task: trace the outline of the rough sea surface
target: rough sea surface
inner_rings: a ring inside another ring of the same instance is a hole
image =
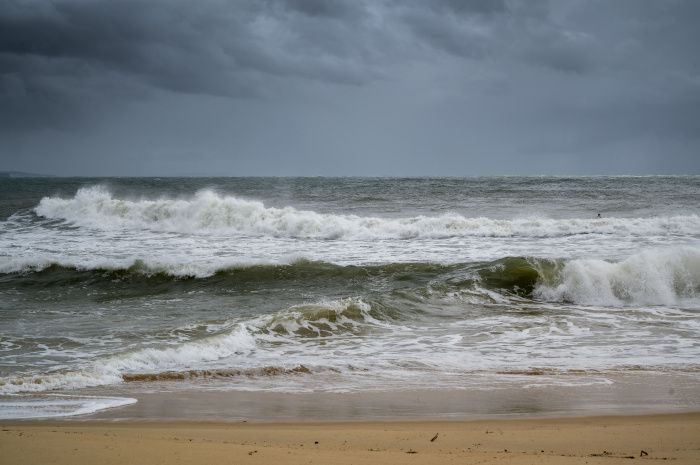
[[[379,392],[418,389],[494,389],[522,378],[521,386],[612,384],[616,374],[632,371],[680,376],[696,386],[700,378],[700,177],[491,178],[0,178],[0,419],[82,414],[130,403],[134,399],[94,395],[97,387],[128,386],[134,393],[188,389],[299,392]]]

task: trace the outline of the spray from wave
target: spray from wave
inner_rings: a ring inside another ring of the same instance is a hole
[[[54,220],[64,220],[74,225],[102,229],[131,228],[183,233],[228,233],[297,238],[340,239],[387,239],[442,238],[460,236],[489,237],[555,237],[586,234],[639,236],[681,234],[697,234],[700,229],[700,217],[696,215],[644,218],[567,219],[522,219],[500,220],[480,217],[473,218],[455,214],[436,216],[417,216],[398,219],[349,215],[325,214],[288,207],[282,208],[267,207],[261,202],[218,194],[210,190],[202,190],[189,199],[130,200],[114,198],[108,190],[101,186],[94,186],[79,189],[73,198],[44,197],[35,209],[37,215]]]
[[[541,273],[539,285],[534,289],[533,296],[544,301],[565,302],[593,305],[616,306],[630,304],[653,305],[677,305],[684,299],[694,299],[700,295],[700,249],[685,247],[681,248],[655,249],[643,251],[617,263],[596,259],[578,259],[565,262]]]

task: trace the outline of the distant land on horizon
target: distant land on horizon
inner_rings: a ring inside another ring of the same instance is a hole
[[[20,177],[54,177],[53,175],[33,173],[28,172],[16,171],[0,171],[0,177],[3,178],[11,177],[9,178]]]

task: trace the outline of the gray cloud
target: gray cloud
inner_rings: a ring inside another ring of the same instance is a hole
[[[542,21],[527,25],[521,24],[521,18],[533,21],[531,16],[518,14],[523,7],[515,8],[502,1],[483,0],[394,3],[329,0],[207,1],[203,2],[130,0],[117,2],[98,0],[59,0],[48,4],[10,2],[0,10],[0,51],[4,73],[24,81],[28,93],[50,92],[37,77],[52,74],[90,80],[100,78],[100,74],[116,72],[149,85],[177,92],[203,93],[238,97],[256,95],[261,80],[268,76],[288,76],[349,84],[362,84],[381,76],[382,67],[396,55],[403,59],[421,59],[420,47],[424,45],[466,57],[507,54],[514,42],[525,42],[523,55],[564,68],[580,67],[561,32]],[[44,59],[38,66],[36,57]]]
[[[244,1],[225,2],[127,1],[59,1],[40,8],[35,4],[11,3],[0,9],[0,46],[3,74],[12,74],[26,82],[29,92],[40,92],[36,78],[51,73],[62,76],[68,75],[86,80],[97,79],[102,73],[117,72],[150,85],[178,92],[204,93],[216,95],[244,96],[255,92],[253,83],[266,75],[298,77],[348,83],[362,83],[368,78],[364,63],[355,59],[361,52],[332,36],[345,32],[343,25],[323,29],[312,21],[286,14],[291,9],[315,16],[347,18],[361,22],[357,9],[345,3],[305,2],[266,2]],[[37,57],[45,59],[37,65]]]
[[[514,169],[546,170],[545,155],[571,157],[572,162],[557,160],[556,165],[579,169],[581,157],[609,152],[615,146],[631,158],[650,137],[693,155],[700,146],[700,59],[695,44],[700,43],[700,3],[692,0],[643,1],[567,0],[233,0],[229,1],[141,0],[8,0],[0,5],[0,133],[6,141],[0,149],[0,160],[22,170],[23,159],[42,164],[41,150],[46,147],[74,161],[104,153],[92,170],[110,166],[108,158],[138,153],[121,174],[137,173],[151,152],[150,169],[178,163],[200,151],[221,168],[263,174],[265,161],[286,167],[288,174],[302,174],[313,165],[316,174],[333,174],[342,156],[367,165],[353,174],[373,174],[371,162],[385,175],[405,156],[408,174],[422,174],[425,156],[438,157],[464,174],[476,166],[485,173],[503,166],[493,160],[512,160]],[[698,161],[684,155],[676,166],[698,167]],[[295,164],[279,153],[301,161],[300,172],[291,172]],[[529,164],[515,159],[541,154]],[[55,169],[71,168],[56,162]]]
[[[273,6],[277,5],[312,17],[321,17],[336,18],[343,21],[361,19],[366,13],[364,5],[360,1],[350,2],[343,0],[287,0],[282,2],[270,2]]]

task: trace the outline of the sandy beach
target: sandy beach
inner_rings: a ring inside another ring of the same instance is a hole
[[[669,461],[677,465],[700,463],[700,413],[662,415],[461,421],[282,423],[204,423],[188,422],[166,423],[136,422],[11,422],[3,424],[0,433],[2,464],[180,464],[197,463],[306,464],[310,463],[367,464],[419,463],[424,464],[479,463],[530,464],[604,464],[627,463],[632,460],[654,463]]]

